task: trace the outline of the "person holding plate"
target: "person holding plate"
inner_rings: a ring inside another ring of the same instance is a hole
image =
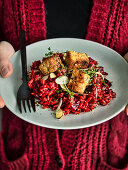
[[[2,109],[2,129],[0,133],[0,169],[5,170],[40,169],[48,170],[52,169],[56,170],[61,169],[89,170],[94,169],[109,169],[114,170],[121,169],[128,170],[128,119],[125,112],[128,112],[128,107],[114,118],[106,122],[92,127],[74,130],[61,130],[45,128],[31,124],[22,120],[17,117],[6,108],[3,100],[0,96],[0,106]],[[19,49],[19,37],[18,37],[20,29],[25,29],[27,45],[47,38],[68,37],[80,38],[95,41],[113,49],[123,56],[128,61],[128,4],[127,0],[113,0],[107,1],[103,0],[69,1],[61,1],[57,0],[53,1],[47,0],[38,0],[26,1],[22,0],[18,1],[12,0],[1,0],[0,5],[0,67],[0,73],[3,78],[8,78],[13,72],[13,68],[11,63],[9,60],[12,55]]]

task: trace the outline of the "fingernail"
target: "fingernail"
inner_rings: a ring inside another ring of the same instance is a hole
[[[9,71],[8,67],[6,67],[1,70],[1,74],[2,76],[6,76]]]

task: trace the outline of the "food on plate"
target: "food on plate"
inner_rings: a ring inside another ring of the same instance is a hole
[[[31,70],[28,74],[28,85],[32,92],[31,94],[35,97],[36,101],[43,109],[50,108],[55,111],[55,118],[59,119],[68,114],[79,114],[82,112],[88,112],[93,110],[99,105],[105,106],[109,104],[112,99],[116,97],[116,93],[110,88],[113,84],[105,77],[109,74],[105,72],[103,67],[98,65],[98,62],[90,57],[88,57],[85,53],[81,53],[73,51],[69,51],[61,53],[58,52],[54,53],[49,49],[49,53],[47,53],[47,57],[43,58],[42,62],[40,61],[35,61],[32,63]]]
[[[61,76],[57,78],[56,78],[55,82],[58,84],[67,84],[68,82],[69,81],[67,76]]]
[[[61,65],[61,60],[58,54],[53,54],[53,55],[47,58],[40,64],[39,68],[42,73],[42,74],[47,75],[47,74],[55,72]]]
[[[72,91],[78,93],[83,94],[87,85],[88,85],[90,78],[90,76],[89,75],[84,73],[83,71],[76,69],[74,69],[72,73],[72,75],[70,79],[68,84],[68,88]]]
[[[74,51],[68,51],[66,56],[65,57],[65,63],[67,64],[68,68],[72,70],[72,69],[77,68],[86,68],[88,66],[89,62],[89,58],[86,53],[82,53]]]
[[[63,110],[61,109],[57,110],[56,111],[56,118],[59,119],[63,117],[64,115]]]
[[[62,109],[61,108],[62,102],[62,98],[61,98],[55,113],[57,119],[59,119],[64,116],[64,113]]]

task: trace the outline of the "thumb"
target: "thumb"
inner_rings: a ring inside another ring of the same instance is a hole
[[[3,78],[6,78],[10,76],[13,72],[13,67],[11,62],[10,62],[8,58],[4,59],[2,59],[0,63],[0,73]]]
[[[0,42],[0,73],[2,77],[6,78],[10,76],[12,74],[13,70],[12,64],[9,60],[9,59],[15,52],[15,51],[11,44],[5,41],[1,41],[3,42]]]
[[[3,108],[5,105],[4,101],[0,95],[0,108]]]
[[[124,58],[128,63],[128,54],[127,52],[124,56]]]
[[[125,112],[128,117],[128,103],[127,106],[125,108]]]

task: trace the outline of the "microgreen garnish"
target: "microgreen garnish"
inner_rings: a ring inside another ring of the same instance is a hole
[[[55,92],[60,93],[64,90],[60,89],[59,89]]]
[[[90,77],[89,84],[87,84],[91,86],[94,85],[95,86],[93,82],[93,78],[96,77],[97,77],[98,74],[102,76],[102,81],[105,86],[105,84],[104,75],[98,71],[98,65],[96,65],[96,68],[92,67],[93,68],[81,69],[79,70],[83,70],[81,71],[85,72],[86,75],[87,73]]]
[[[91,86],[93,85],[93,81],[92,83],[93,79],[94,78],[90,78],[88,85]]]
[[[62,53],[67,53],[69,51],[67,50],[64,52]]]
[[[105,80],[103,78],[102,82],[105,86]]]
[[[70,91],[66,85],[65,86],[66,90],[70,96],[71,100],[72,100],[74,93],[75,92]]]
[[[61,62],[61,67],[64,68],[65,68],[64,64],[62,63]]]
[[[79,70],[83,70],[81,71],[85,72],[86,75],[87,73],[90,77],[89,84],[88,85],[92,86],[93,84],[93,78],[98,75],[96,75],[96,74],[98,70],[98,69],[93,67],[92,68],[82,69]]]
[[[35,99],[35,106],[39,106],[39,102]]]
[[[79,69],[81,70],[87,74],[90,75],[94,74],[99,70],[97,68],[91,67],[93,68],[83,69]]]
[[[53,55],[54,54],[53,50],[52,52],[50,47],[48,48],[49,52],[47,53],[45,53],[45,57],[48,57]]]
[[[70,91],[67,86],[66,84],[61,85],[60,83],[60,85],[62,89],[60,90],[66,91],[66,94],[70,94],[69,95],[71,99],[72,100],[74,93],[75,92]],[[58,93],[61,91],[59,90],[55,91]]]
[[[29,81],[31,73],[32,72],[27,72],[27,81]]]

